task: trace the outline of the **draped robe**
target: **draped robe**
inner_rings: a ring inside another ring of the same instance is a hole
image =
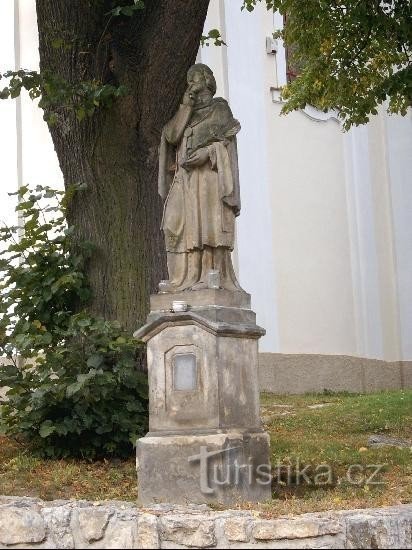
[[[159,193],[165,201],[162,227],[165,237],[168,262],[170,284],[174,290],[185,290],[198,282],[205,261],[209,262],[211,270],[216,267],[212,252],[219,249],[221,260],[219,264],[223,288],[239,289],[233,270],[230,254],[234,247],[235,231],[235,218],[240,212],[239,178],[236,136],[240,129],[240,124],[233,116],[228,104],[223,98],[214,98],[209,105],[197,110],[187,105],[181,105],[175,116],[163,129],[160,152],[159,175]],[[201,166],[190,168],[184,166],[185,160],[199,148],[208,148],[209,160]],[[209,261],[205,255],[205,249],[210,257]]]

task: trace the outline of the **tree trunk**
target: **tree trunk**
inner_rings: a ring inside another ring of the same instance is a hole
[[[126,4],[109,0],[36,0],[40,45],[41,70],[50,72],[71,83],[96,80],[128,87],[128,95],[116,100],[112,107],[100,110],[92,117],[79,122],[72,111],[61,109],[57,122],[50,130],[63,174],[66,187],[74,183],[86,183],[87,189],[76,194],[69,208],[69,224],[74,225],[77,242],[89,241],[96,247],[86,269],[93,293],[90,313],[111,320],[118,320],[130,332],[144,322],[148,309],[149,294],[155,291],[158,283],[166,274],[164,244],[160,229],[162,205],[157,193],[158,151],[161,129],[176,110],[185,88],[187,68],[195,61],[209,0],[146,0],[146,8],[131,17],[119,16],[110,20],[106,13],[116,4]],[[55,48],[52,44],[56,38],[64,39],[63,47]]]

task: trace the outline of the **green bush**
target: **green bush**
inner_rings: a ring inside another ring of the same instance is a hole
[[[137,361],[140,351],[138,344],[117,323],[91,317],[85,310],[90,293],[83,271],[84,262],[93,251],[90,245],[78,246],[75,254],[72,240],[73,228],[66,225],[65,210],[72,191],[69,195],[39,186],[32,193],[26,186],[20,190],[18,210],[24,222],[23,234],[18,238],[18,227],[0,229],[0,294],[0,355],[8,356],[10,364],[0,368],[0,385],[9,387],[6,403],[2,405],[0,415],[0,430],[4,435],[24,439],[38,455],[50,457],[66,457],[71,456],[89,458],[130,455],[137,437],[147,430],[147,379],[137,368]]]

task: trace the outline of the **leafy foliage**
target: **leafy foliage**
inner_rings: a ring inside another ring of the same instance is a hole
[[[61,339],[61,331],[66,329],[73,311],[87,302],[90,294],[83,272],[84,261],[91,253],[91,245],[82,245],[77,254],[72,252],[71,247],[73,228],[66,225],[65,211],[70,197],[78,188],[73,187],[68,194],[39,186],[32,192],[26,185],[13,195],[19,195],[19,202],[16,209],[22,220],[22,231],[17,227],[0,227],[0,242],[3,246],[0,252],[1,297],[0,310],[0,353],[11,357],[16,349],[25,356],[30,357],[35,352],[47,350],[49,346],[55,346]]]
[[[0,99],[16,98],[20,95],[23,89],[29,93],[29,97],[33,100],[40,98],[39,105],[45,112],[44,119],[52,126],[58,121],[59,113],[63,110],[73,111],[79,121],[94,115],[97,109],[110,107],[116,99],[127,95],[128,91],[125,86],[116,86],[110,83],[105,83],[100,80],[86,80],[72,84],[54,74],[46,71],[39,72],[21,69],[16,71],[8,71],[0,75],[0,79],[7,79],[9,83],[0,90]],[[107,19],[102,35],[101,40],[109,30],[110,26],[115,19],[121,17],[131,17],[146,8],[144,0],[125,1],[115,0],[113,8],[106,13]],[[211,29],[208,34],[201,37],[201,46],[208,46],[212,43],[216,46],[226,45],[218,29]],[[51,45],[54,49],[69,49],[73,47],[71,41],[61,36],[57,36],[52,40]]]
[[[147,412],[147,389],[145,376],[136,370],[136,343],[124,334],[118,324],[89,318],[86,314],[78,314],[70,319],[69,327],[61,333],[62,339],[56,346],[48,348],[44,355],[37,358],[34,364],[26,363],[23,367],[13,364],[0,368],[0,382],[12,388],[7,393],[8,401],[2,406],[1,425],[3,434],[23,438],[41,456],[58,458],[70,456],[88,458],[113,455],[124,457],[129,456],[137,437],[145,432]]]
[[[83,271],[84,263],[93,249],[90,244],[78,245],[74,253],[73,228],[66,225],[65,211],[73,193],[81,190],[81,185],[66,194],[39,186],[33,192],[26,187],[20,189],[17,210],[23,220],[23,232],[18,239],[19,227],[0,228],[0,243],[4,245],[0,253],[1,296],[0,311],[0,355],[7,355],[11,364],[0,368],[0,385],[11,388],[7,394],[8,402],[1,407],[0,427],[4,434],[25,439],[41,455],[50,457],[79,456],[91,458],[109,454],[123,456],[130,454],[135,438],[145,431],[147,416],[147,384],[145,376],[136,369],[137,357],[136,342],[122,330],[118,323],[92,318],[83,309],[91,295]],[[15,360],[16,355],[26,360]]]
[[[134,16],[135,12],[141,10],[145,8],[145,4],[143,0],[134,0],[134,4],[117,5],[108,12],[108,15],[111,15],[113,17],[117,17],[121,15],[128,17]]]
[[[335,0],[331,2],[323,0],[265,0],[268,9],[279,10],[281,14],[287,15],[287,24],[283,30],[277,33],[289,46],[293,46],[293,63],[303,68],[300,76],[283,89],[282,95],[287,101],[283,110],[284,114],[311,104],[323,110],[338,109],[347,129],[351,126],[366,123],[371,115],[376,114],[378,106],[388,100],[388,112],[405,115],[412,102],[412,5],[409,0]],[[259,0],[244,0],[243,8],[252,12]]]
[[[310,104],[322,110],[337,109],[346,129],[354,125],[366,123],[382,103],[387,103],[387,112],[405,115],[412,102],[412,5],[410,0],[334,0],[330,2],[323,0],[244,0],[242,8],[252,13],[258,3],[264,2],[268,10],[277,10],[287,17],[287,24],[283,30],[275,32],[275,36],[282,37],[292,53],[290,62],[295,66],[302,68],[300,75],[282,89],[282,97],[287,101],[282,112],[287,113]],[[93,115],[98,108],[110,107],[114,100],[127,94],[127,88],[98,80],[69,83],[45,72],[19,70],[5,72],[1,77],[9,79],[8,85],[0,91],[0,99],[17,97],[23,88],[28,90],[32,99],[41,98],[39,105],[45,109],[45,119],[51,124],[55,124],[62,108],[74,111],[79,120]],[[144,0],[113,0],[111,9],[106,13],[107,19],[102,37],[108,30],[113,21],[119,18],[133,16],[146,8]],[[201,46],[225,45],[218,29],[213,29],[201,37]],[[73,47],[60,36],[51,41],[54,48],[68,48]]]
[[[60,111],[64,109],[75,112],[77,118],[80,122],[85,116],[91,117],[98,108],[110,107],[114,100],[127,94],[125,86],[115,86],[111,84],[104,84],[96,80],[92,81],[84,81],[74,84],[70,84],[66,81],[46,71],[42,73],[34,71],[17,70],[19,71],[9,71],[0,76],[9,80],[8,85],[0,91],[0,99],[14,98],[18,97],[23,89],[27,90],[32,100],[40,98],[39,106],[45,110],[45,120],[51,125],[56,122]]]
[[[217,29],[211,29],[207,35],[202,35],[201,40],[201,46],[210,46],[210,44],[213,40],[213,45],[218,46],[226,45],[226,44],[223,40],[220,31]]]

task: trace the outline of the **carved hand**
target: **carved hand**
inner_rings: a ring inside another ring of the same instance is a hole
[[[199,149],[187,158],[183,166],[186,168],[190,168],[199,167],[206,163],[209,159],[209,152],[207,146]]]
[[[196,99],[196,93],[190,88],[192,87],[188,87],[184,95],[182,102],[183,105],[187,105],[193,107],[195,103]]]

